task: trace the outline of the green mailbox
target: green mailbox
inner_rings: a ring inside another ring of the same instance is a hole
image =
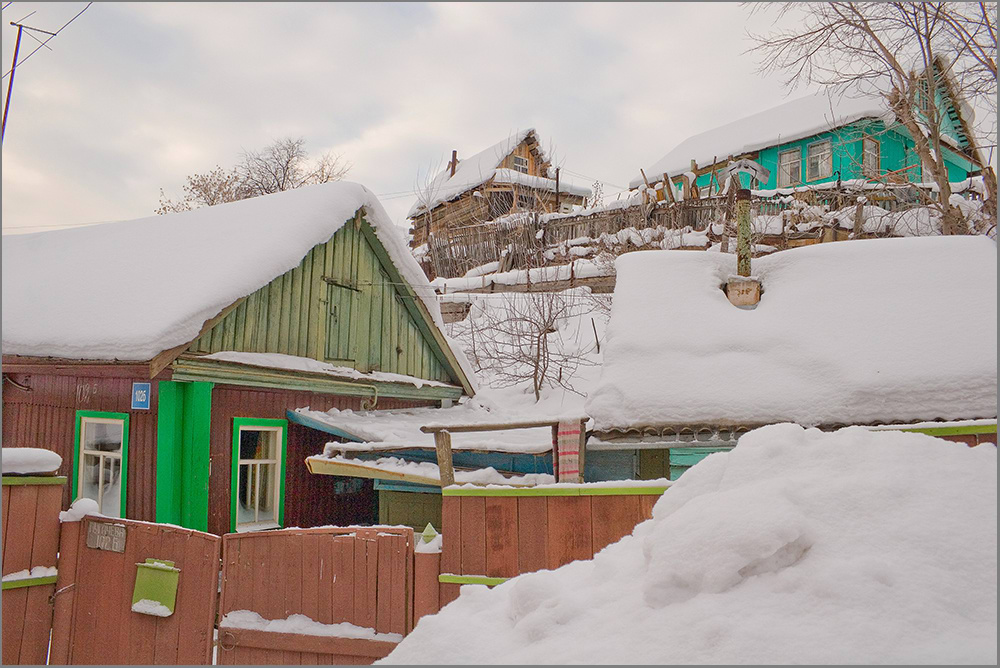
[[[151,558],[147,558],[144,563],[137,563],[137,573],[132,602],[132,611],[139,613],[162,617],[170,616],[174,612],[180,569],[175,567],[173,561]]]

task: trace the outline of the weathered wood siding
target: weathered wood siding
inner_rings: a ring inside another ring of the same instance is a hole
[[[286,418],[286,410],[304,407],[325,411],[331,408],[360,410],[363,398],[325,394],[216,385],[212,394],[208,531],[219,535],[230,532],[233,420],[237,417],[268,418]],[[310,474],[304,462],[307,456],[321,453],[323,444],[334,439],[328,435],[290,423],[287,442],[285,488],[284,525],[290,527],[307,527],[329,524],[358,523],[353,519],[359,513],[374,509],[374,492],[367,485],[363,494],[337,494],[337,477]],[[378,401],[377,409],[404,408],[431,405],[435,402],[383,398]]]
[[[411,298],[392,279],[369,241],[375,235],[349,222],[327,241],[312,248],[299,265],[250,295],[210,330],[194,341],[187,351],[197,353],[232,351],[285,354],[325,361],[367,372],[377,370],[458,384],[438,357],[433,346],[424,338],[403,300]],[[362,218],[361,226],[369,226]]]
[[[81,375],[53,375],[34,373],[4,373],[17,383],[30,387],[30,391],[25,391],[6,383],[3,389],[2,440],[3,447],[36,447],[52,450],[63,458],[58,474],[69,478],[63,493],[63,507],[67,508],[71,500],[75,415],[77,410],[88,410],[129,413],[128,460],[126,474],[127,488],[125,518],[149,521],[155,521],[155,486],[158,389],[156,382],[140,376],[128,377],[88,376],[86,370],[81,370]],[[132,381],[151,382],[150,410],[130,410]]]

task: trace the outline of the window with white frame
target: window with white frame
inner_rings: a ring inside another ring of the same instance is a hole
[[[778,174],[777,183],[778,187],[788,187],[796,185],[801,182],[801,154],[800,149],[796,149],[780,152],[778,158]]]
[[[241,531],[281,527],[282,484],[282,469],[285,432],[283,425],[251,424],[235,424],[236,478],[234,483],[235,531]]]
[[[863,174],[868,177],[877,177],[880,173],[880,145],[878,141],[871,137],[864,137],[862,142],[863,156],[862,162]]]
[[[807,181],[830,177],[832,173],[832,146],[829,140],[815,142],[807,146]]]
[[[78,416],[78,442],[75,498],[88,498],[97,502],[100,513],[110,517],[124,517],[125,470],[127,458],[128,422],[127,415],[103,413],[81,412]]]
[[[529,162],[527,158],[516,155],[512,156],[513,160],[513,169],[516,171],[527,174],[529,170]]]

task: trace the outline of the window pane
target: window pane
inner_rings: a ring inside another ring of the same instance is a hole
[[[275,504],[275,473],[278,467],[274,464],[260,464],[259,492],[258,521],[263,522],[277,522]]]
[[[240,459],[276,459],[276,440],[277,432],[273,431],[258,431],[245,429],[241,429],[240,434]]]
[[[103,457],[103,482],[101,508],[103,514],[113,517],[121,517],[121,487],[122,483],[121,468],[121,460],[114,457]]]
[[[82,445],[85,450],[121,453],[122,447],[124,422],[101,422],[89,420],[82,418],[83,434]]]
[[[237,519],[238,524],[246,523],[255,521],[255,507],[257,495],[255,477],[255,470],[257,465],[249,464],[239,465],[238,478]]]
[[[100,474],[100,462],[102,458],[98,455],[90,455],[84,454],[82,460],[83,463],[78,486],[78,496],[81,498],[88,498],[99,502]]]
[[[826,177],[830,175],[830,163],[831,145],[829,141],[824,141],[807,146],[807,178],[810,180]]]

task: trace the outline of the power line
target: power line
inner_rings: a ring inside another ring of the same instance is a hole
[[[26,56],[15,64],[9,71],[0,78],[0,80],[5,79],[9,76],[16,66],[20,65],[23,63],[38,51],[87,10],[94,2],[88,2],[88,4],[78,13],[56,31],[47,39],[38,46]]]

